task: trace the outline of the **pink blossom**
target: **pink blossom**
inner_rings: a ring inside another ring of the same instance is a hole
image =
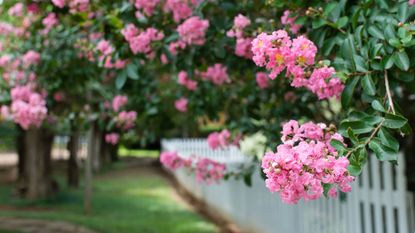
[[[31,3],[27,5],[27,10],[28,12],[36,14],[39,13],[39,5],[36,3]]]
[[[121,111],[116,118],[116,122],[117,126],[118,127],[124,130],[127,130],[131,128],[135,125],[136,117],[137,119],[137,114],[135,111],[131,111],[127,112],[128,111]]]
[[[175,101],[175,107],[178,111],[183,112],[187,112],[188,108],[188,99],[184,97],[181,98]]]
[[[256,74],[256,80],[258,87],[262,88],[260,89],[265,89],[269,87],[268,77],[267,73],[263,72],[259,72],[257,73]]]
[[[328,98],[335,97],[339,98],[344,88],[344,86],[340,80],[340,79],[335,76],[335,69],[331,67],[324,67],[315,69],[310,77],[308,87],[311,91],[317,95],[319,99],[324,99]]]
[[[122,33],[124,37],[129,43],[131,51],[135,54],[139,53],[143,53],[147,55],[148,57],[152,57],[153,51],[151,45],[152,41],[158,41],[163,40],[164,36],[163,32],[156,30],[158,29],[152,28],[147,28],[145,31],[139,32],[137,28],[134,26],[130,24],[124,29],[123,29]]]
[[[231,135],[229,131],[226,129],[219,132],[214,132],[210,134],[209,135],[207,139],[208,144],[210,148],[214,150],[218,148],[222,148],[223,149],[227,148],[230,144],[230,139]]]
[[[409,0],[408,4],[409,2],[409,5],[415,5],[415,0]]]
[[[160,161],[163,165],[165,167],[173,171],[178,169],[182,167],[183,165],[183,161],[178,155],[176,152],[171,152],[165,151],[160,154]]]
[[[178,75],[178,83],[181,85],[185,87],[189,90],[193,91],[197,89],[197,82],[193,80],[189,79],[188,75],[186,71],[180,71]]]
[[[185,42],[178,40],[180,41],[172,42],[169,44],[169,51],[172,55],[176,56],[178,53],[178,49],[181,49],[182,50],[186,48],[186,43],[183,43]]]
[[[53,99],[57,102],[61,102],[65,99],[65,95],[64,92],[60,91],[59,91],[55,93],[54,92]]]
[[[335,138],[339,139],[340,135],[332,132],[326,128],[325,124],[315,124],[311,122],[300,125],[297,121],[291,120],[283,126],[282,137],[282,144],[277,147],[277,152],[268,152],[264,157],[262,163],[263,170],[267,177],[265,182],[268,189],[272,192],[279,192],[280,196],[285,203],[292,204],[296,204],[300,199],[313,200],[320,198],[323,194],[323,185],[332,185],[328,195],[333,198],[337,195],[337,188],[344,192],[352,191],[349,183],[353,181],[354,177],[349,174],[347,170],[349,163],[346,157],[340,157],[335,149],[330,145],[330,141]]]
[[[171,12],[173,13],[173,17],[174,21],[178,23],[179,22],[183,19],[189,18],[192,15],[193,11],[191,7],[193,6],[193,5],[192,1],[188,0],[167,0],[164,7],[166,11]]]
[[[213,83],[218,86],[222,85],[226,83],[230,83],[231,82],[227,73],[227,67],[222,65],[218,63],[214,65],[209,67],[208,67],[207,71],[201,74],[203,79],[209,80]]]
[[[52,3],[56,6],[60,8],[66,7],[65,6],[65,0],[52,0]]]
[[[251,38],[239,38],[236,40],[235,53],[236,55],[242,57],[249,59],[253,58],[252,57],[251,45],[253,39]]]
[[[89,0],[70,0],[69,3],[70,13],[74,14],[77,13],[84,12],[88,11],[89,7]]]
[[[217,182],[221,180],[224,176],[226,171],[226,165],[212,160],[207,158],[201,158],[196,162],[195,171],[195,176],[197,181],[200,182],[207,182],[205,183],[210,184],[213,182]]]
[[[54,13],[49,13],[42,21],[43,25],[48,28],[52,28],[52,27],[57,25],[58,24],[58,20],[56,14]]]
[[[106,134],[105,137],[106,144],[107,143],[114,145],[117,145],[120,137],[118,133],[109,133],[111,134]]]
[[[23,66],[25,67],[29,67],[31,65],[38,64],[40,61],[40,54],[32,50],[30,50],[24,54],[22,58]]]
[[[22,3],[16,3],[15,5],[10,8],[9,8],[8,12],[9,16],[13,16],[22,17],[24,13],[24,4]]]
[[[112,101],[112,107],[113,111],[117,112],[124,106],[128,103],[128,98],[127,96],[119,95],[117,96],[115,96]]]
[[[147,16],[151,16],[153,13],[157,5],[160,1],[161,0],[135,0],[135,6],[138,10],[142,10]]]
[[[101,52],[104,55],[109,55],[113,53],[114,51],[114,49],[109,42],[110,41],[105,40],[101,40],[97,45],[97,50]]]
[[[182,24],[178,26],[177,30],[182,41],[189,45],[203,45],[205,42],[205,35],[206,31],[209,26],[209,21],[207,20],[203,20],[196,16],[193,16],[184,21]]]
[[[47,114],[46,102],[43,96],[38,93],[34,92],[29,86],[16,86],[11,91],[12,104],[11,102],[11,111],[14,121],[22,127],[22,128],[27,129],[32,126],[36,127],[40,127]]]
[[[281,18],[281,21],[282,25],[287,26],[293,34],[297,34],[299,30],[301,27],[301,25],[294,24],[297,18],[298,17],[290,17],[291,12],[288,10],[286,10]]]
[[[250,25],[251,23],[250,19],[245,16],[241,14],[240,14],[234,18],[234,24],[232,28],[232,29],[227,32],[227,36],[230,37],[242,38],[243,36],[243,32],[244,28]]]
[[[169,62],[169,61],[166,55],[164,53],[160,55],[160,60],[163,65],[170,63]]]

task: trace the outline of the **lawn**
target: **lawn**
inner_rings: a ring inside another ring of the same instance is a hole
[[[95,179],[94,189],[93,212],[90,216],[84,216],[82,208],[82,198],[83,194],[81,190],[63,190],[55,200],[32,202],[14,200],[11,198],[10,187],[0,186],[0,205],[12,205],[26,210],[5,211],[0,209],[0,216],[14,216],[19,217],[68,221],[105,233],[133,233],[137,232],[150,233],[199,233],[218,232],[216,226],[194,213],[178,198],[169,184],[160,174],[149,168],[141,167],[106,172]]]

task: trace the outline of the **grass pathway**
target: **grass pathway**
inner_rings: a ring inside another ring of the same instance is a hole
[[[82,209],[82,189],[76,190],[63,190],[55,200],[32,202],[13,200],[11,196],[10,186],[0,186],[0,217],[14,217],[36,219],[52,221],[63,221],[73,223],[103,233],[133,233],[137,232],[150,233],[207,233],[218,232],[218,228],[192,211],[178,196],[170,184],[160,173],[157,169],[141,166],[142,167],[122,168],[108,172],[95,178],[94,183],[93,214],[84,216]],[[0,229],[4,229],[0,224]]]

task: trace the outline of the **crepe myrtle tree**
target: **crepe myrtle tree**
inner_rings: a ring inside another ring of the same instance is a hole
[[[93,83],[99,84],[101,69],[81,54],[79,47],[83,40],[88,37],[88,25],[74,24],[73,21],[82,22],[82,18],[76,13],[67,12],[54,7],[50,2],[26,1],[28,2],[8,2],[1,5],[1,11],[8,15],[1,23],[2,37],[1,41],[2,45],[1,54],[2,115],[3,119],[13,120],[20,128],[20,135],[18,139],[19,169],[19,190],[22,196],[33,199],[49,197],[57,189],[50,178],[51,164],[50,157],[53,136],[56,132],[57,125],[63,122],[70,122],[70,131],[76,136],[70,141],[75,142],[78,134],[83,130],[82,117],[85,107],[90,100],[86,94]],[[75,148],[71,148],[68,184],[77,186],[77,174],[76,152]],[[76,147],[75,143],[71,143],[72,147]]]

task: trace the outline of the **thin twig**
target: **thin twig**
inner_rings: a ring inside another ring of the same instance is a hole
[[[371,134],[370,136],[365,142],[363,146],[364,147],[365,147],[370,143],[382,126],[385,120],[385,118],[382,118],[381,122],[378,125]],[[358,149],[362,147],[355,147],[346,154],[346,157],[348,157]]]
[[[394,107],[391,93],[389,83],[387,72],[387,70],[384,71],[385,83],[386,91],[388,99],[390,109],[391,109],[393,114],[395,115],[396,114],[395,111]]]

